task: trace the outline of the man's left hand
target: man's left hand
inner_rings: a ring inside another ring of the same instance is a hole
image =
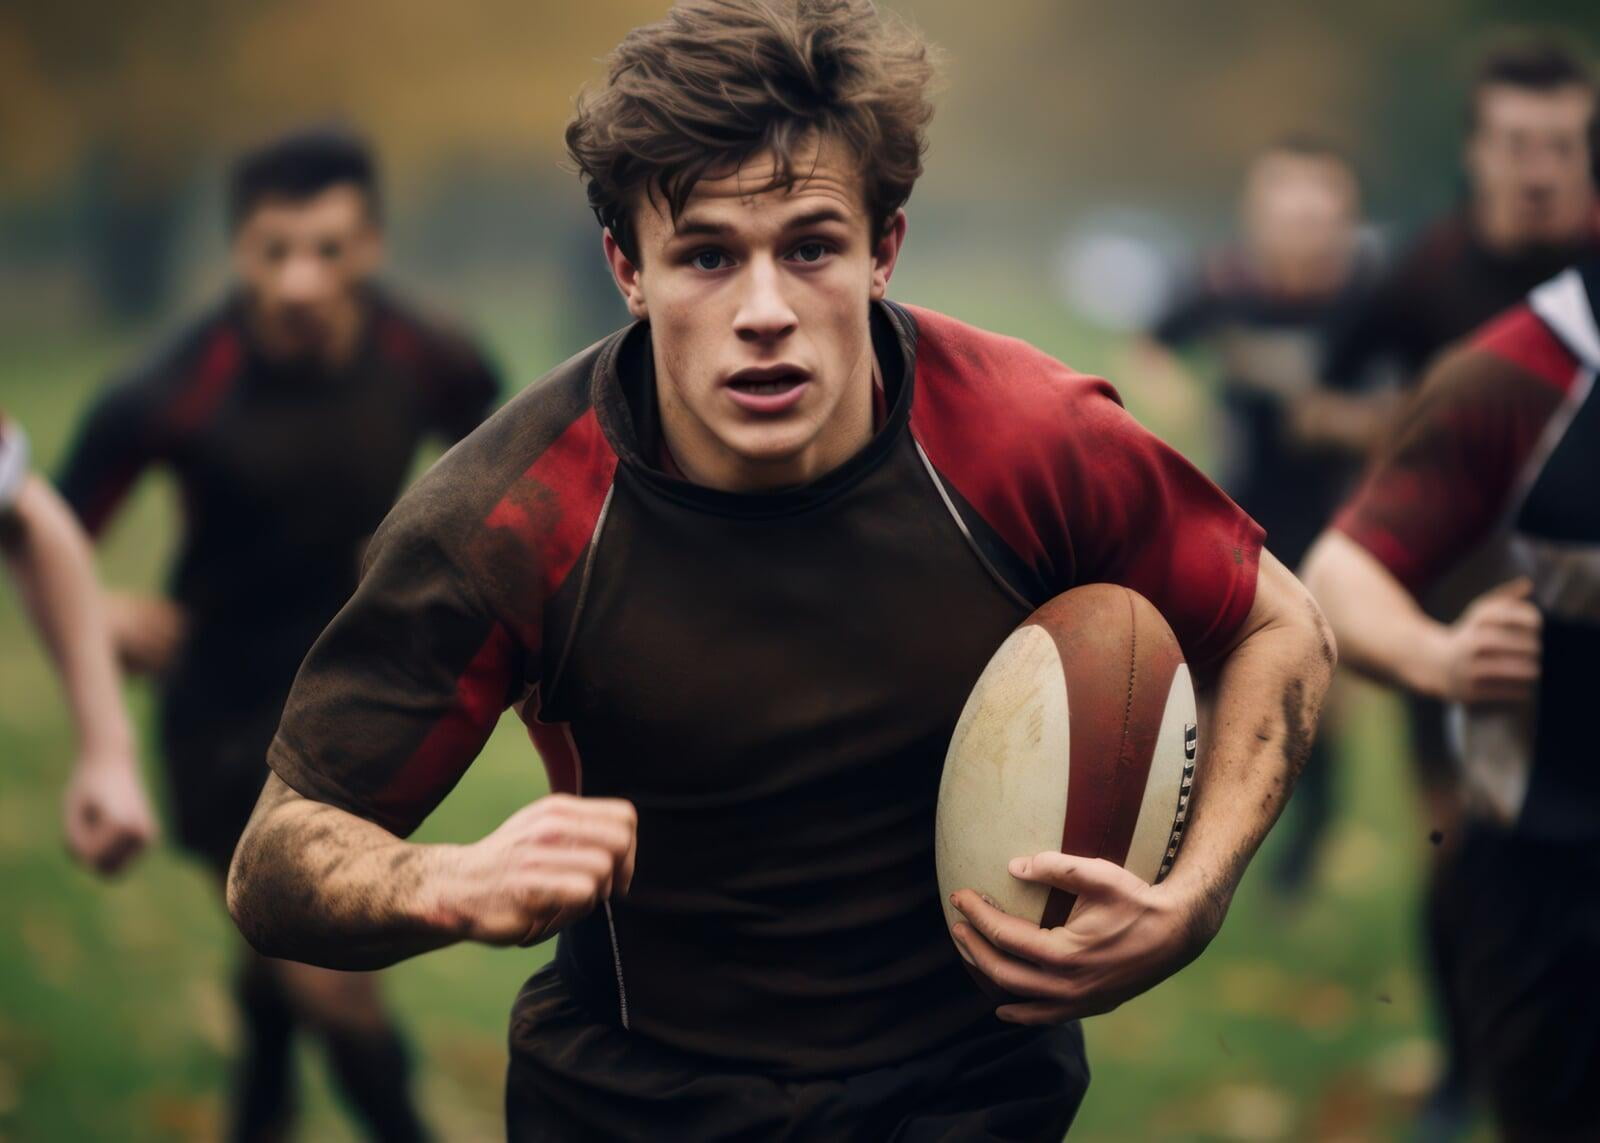
[[[1065,924],[1049,930],[1001,911],[970,889],[952,894],[952,902],[967,920],[954,926],[952,934],[962,956],[994,985],[1018,999],[995,1010],[1000,1019],[1019,1024],[1053,1024],[1108,1012],[1174,973],[1197,957],[1219,927],[1206,910],[1166,886],[1152,886],[1113,862],[1048,852],[1011,861],[1008,871],[1017,879],[1048,885],[1077,895],[1076,905]]]

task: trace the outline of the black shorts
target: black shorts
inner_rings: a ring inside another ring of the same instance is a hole
[[[934,1140],[1058,1141],[1066,1134],[1087,1089],[1089,1076],[1079,1024],[1048,1028],[1006,1027],[892,1066],[838,1078],[788,1080],[736,1070],[728,1065],[688,1055],[595,1018],[574,999],[554,967],[535,975],[522,990],[513,1013],[506,1098],[507,1134],[511,1142],[593,1140],[756,1140],[923,1143]]]
[[[1449,970],[1443,984],[1473,1083],[1490,1101],[1502,1125],[1507,1129],[1600,1138],[1600,975],[1600,863],[1591,847],[1534,842],[1482,826],[1467,830],[1460,850],[1441,865],[1437,884],[1436,915],[1449,946]]]
[[[180,846],[223,875],[252,812],[268,774],[266,755],[281,713],[281,703],[273,702],[248,710],[196,710],[190,702],[163,701],[161,740],[168,790],[168,802],[174,836]]]
[[[1445,791],[1455,788],[1459,779],[1446,729],[1446,706],[1438,700],[1405,691],[1404,698],[1414,776],[1423,791]]]

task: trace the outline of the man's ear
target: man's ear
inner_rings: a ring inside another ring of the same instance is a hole
[[[897,210],[896,214],[884,231],[873,253],[871,296],[873,300],[881,300],[886,294],[888,285],[907,234],[908,222],[904,210]]]
[[[622,250],[611,232],[608,228],[604,233],[603,240],[604,251],[614,279],[632,317],[641,320],[649,320],[640,269]]]

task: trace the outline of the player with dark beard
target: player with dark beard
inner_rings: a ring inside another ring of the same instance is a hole
[[[1600,992],[1594,970],[1600,959],[1600,909],[1594,889],[1600,833],[1600,781],[1592,730],[1594,663],[1600,647],[1600,409],[1593,380],[1600,369],[1600,261],[1555,279],[1437,363],[1393,441],[1308,560],[1306,573],[1356,668],[1451,705],[1468,817],[1452,859],[1440,867],[1434,888],[1436,929],[1450,950],[1442,983],[1471,1080],[1490,1101],[1508,1140],[1600,1138]],[[1449,626],[1430,617],[1417,602],[1428,587],[1484,547],[1503,581],[1480,596]]]
[[[1534,287],[1582,259],[1600,254],[1600,207],[1592,171],[1596,86],[1590,71],[1570,51],[1551,41],[1504,46],[1484,56],[1472,90],[1463,160],[1468,189],[1467,202],[1426,230],[1387,274],[1367,306],[1331,346],[1326,371],[1338,388],[1353,389],[1364,371],[1386,365],[1397,369],[1402,389],[1412,389],[1428,364],[1441,352],[1523,298]],[[1408,702],[1412,760],[1428,820],[1424,833],[1440,840],[1435,860],[1448,862],[1459,833],[1458,791],[1440,703],[1414,691]],[[1309,413],[1353,442],[1372,447],[1392,422],[1399,403],[1392,394],[1373,398],[1331,396]],[[1483,586],[1484,567],[1468,559],[1429,589],[1424,604],[1435,618],[1451,622]],[[1464,1073],[1457,1034],[1444,1010],[1449,1061],[1435,1104],[1443,1136],[1451,1135]],[[1426,937],[1434,974],[1442,980],[1451,974],[1449,946],[1429,905]]]
[[[235,856],[228,893],[235,920],[260,950],[336,967],[371,968],[464,940],[525,947],[560,932],[554,965],[528,982],[513,1014],[506,1114],[512,1139],[1060,1139],[1088,1083],[1078,1018],[1110,1009],[1187,964],[1217,931],[1244,866],[1286,798],[1311,736],[1334,656],[1318,611],[1241,510],[1124,412],[1111,389],[1016,341],[884,298],[908,225],[902,208],[921,169],[930,62],[926,44],[862,0],[697,0],[623,39],[603,88],[582,98],[566,139],[604,229],[604,252],[635,322],[551,372],[463,442],[402,500],[375,538],[360,589],[306,658],[269,756],[275,772]],[[933,873],[934,810],[944,754],[964,700],[993,651],[1035,605],[1074,585],[1101,580],[1132,586],[1162,610],[1206,686],[1204,775],[1182,855],[1158,887],[1112,864],[1055,853],[1016,854],[1011,875],[1076,891],[1081,905],[1069,924],[1047,930],[1000,912],[968,889],[952,895],[965,920],[947,931]],[[530,727],[556,792],[508,813],[489,836],[461,846],[403,840],[452,788],[511,704]],[[967,976],[961,958],[1015,999],[999,1006]]]
[[[311,131],[282,138],[240,158],[232,174],[230,208],[237,287],[210,312],[104,392],[89,412],[64,469],[60,489],[92,533],[99,533],[140,473],[159,466],[175,475],[184,503],[183,541],[167,597],[112,597],[112,626],[127,665],[160,677],[160,739],[179,841],[222,878],[266,775],[267,748],[298,665],[317,635],[353,591],[364,544],[397,497],[425,436],[456,440],[477,425],[495,403],[499,382],[471,343],[419,316],[371,281],[381,260],[380,198],[372,159],[363,142],[341,131]],[[407,1059],[372,978],[248,955],[238,981],[246,1049],[239,1069],[231,1133],[235,1139],[280,1139],[293,1114],[291,1035],[298,1025],[325,1044],[338,1087],[375,1139],[409,1140],[424,1135],[406,1083]]]

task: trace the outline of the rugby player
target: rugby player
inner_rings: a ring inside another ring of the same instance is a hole
[[[1241,198],[1242,236],[1234,243],[1209,255],[1191,279],[1182,285],[1137,350],[1144,377],[1198,393],[1201,383],[1190,375],[1175,351],[1199,346],[1218,360],[1222,488],[1266,530],[1277,558],[1294,569],[1347,490],[1357,455],[1328,418],[1301,416],[1304,405],[1318,401],[1325,388],[1320,371],[1330,338],[1368,298],[1379,270],[1373,249],[1361,240],[1360,184],[1349,162],[1334,147],[1311,136],[1288,136],[1265,148],[1249,165]],[[1329,706],[1279,833],[1287,833],[1272,873],[1274,885],[1287,896],[1306,882],[1333,809],[1333,768],[1329,736]]]
[[[61,479],[62,493],[94,535],[102,530],[137,477],[151,467],[166,467],[177,480],[185,506],[183,541],[168,597],[114,597],[113,628],[127,664],[160,677],[160,736],[179,842],[222,878],[266,775],[266,750],[301,658],[356,585],[361,550],[398,495],[425,436],[454,441],[476,426],[494,405],[500,384],[480,353],[464,338],[422,318],[373,281],[382,255],[379,189],[371,156],[363,141],[340,130],[312,130],[285,136],[241,157],[232,171],[230,205],[236,286],[214,309],[104,392],[88,412]],[[375,1138],[403,1140],[423,1135],[406,1082],[406,1054],[382,1003],[376,979],[250,956],[237,978],[245,1038],[232,1113],[235,1139],[279,1138],[293,1115],[292,1035],[298,1023],[324,1042],[338,1088]]]
[[[56,665],[68,699],[76,733],[78,753],[63,803],[64,827],[69,850],[85,864],[103,874],[116,873],[155,839],[158,829],[140,778],[133,735],[120,690],[120,677],[102,595],[94,573],[92,550],[75,517],[47,482],[30,471],[27,439],[20,426],[0,412],[0,550],[21,592],[23,603]]]
[[[1435,365],[1394,440],[1307,560],[1306,579],[1322,602],[1352,666],[1452,706],[1468,816],[1456,855],[1437,872],[1435,916],[1451,951],[1442,985],[1472,1082],[1488,1097],[1507,1139],[1592,1139],[1600,1136],[1600,980],[1600,903],[1595,841],[1600,840],[1600,775],[1590,723],[1600,626],[1600,399],[1592,395],[1600,360],[1600,260],[1555,278]],[[1507,579],[1483,593],[1451,624],[1432,619],[1417,601],[1427,589],[1486,544]]]
[[[1467,202],[1426,230],[1385,276],[1367,306],[1332,343],[1326,369],[1335,389],[1355,390],[1363,372],[1376,368],[1397,371],[1400,391],[1410,391],[1434,356],[1522,299],[1531,289],[1583,258],[1600,255],[1600,206],[1591,172],[1597,86],[1585,65],[1559,42],[1539,41],[1504,45],[1485,54],[1469,96],[1469,128],[1462,159],[1468,187]],[[1459,801],[1440,703],[1414,691],[1407,704],[1413,768],[1428,819],[1427,833],[1436,840],[1435,864],[1449,861],[1458,835]],[[1351,440],[1374,446],[1396,417],[1398,392],[1367,386],[1368,396],[1331,394],[1306,414],[1344,427]],[[1467,560],[1458,571],[1431,586],[1423,604],[1435,618],[1448,621],[1460,615],[1484,569]],[[1454,1116],[1465,1068],[1446,1004],[1444,1013],[1450,1055],[1434,1113],[1446,1121]],[[1451,952],[1431,900],[1425,918],[1429,959],[1436,978],[1449,977]]]
[[[1078,1017],[1110,1009],[1191,961],[1217,931],[1245,864],[1284,801],[1307,749],[1334,655],[1311,597],[1261,546],[1261,530],[1196,470],[1127,417],[1107,383],[1079,375],[1022,343],[886,300],[931,112],[929,47],[864,0],[697,0],[626,36],[566,131],[633,323],[555,369],[445,457],[400,503],[374,539],[361,585],[302,666],[268,759],[275,770],[236,853],[228,890],[234,919],[262,952],[343,968],[371,968],[461,941],[525,947],[560,932],[554,965],[530,979],[513,1014],[506,1120],[511,1138],[1048,1139],[1065,1132],[1088,1084]],[[1053,853],[1016,855],[1013,876],[1073,889],[1084,903],[1070,924],[1046,932],[958,891],[966,921],[946,930],[932,868],[934,807],[946,745],[968,692],[999,642],[1042,600],[1091,580],[1128,584],[1158,605],[1211,685],[1202,795],[1181,860],[1159,887],[1108,863]],[[404,840],[460,779],[508,704],[529,725],[554,789],[470,845],[419,845]],[[967,976],[962,958],[1016,1000],[998,1005]]]

